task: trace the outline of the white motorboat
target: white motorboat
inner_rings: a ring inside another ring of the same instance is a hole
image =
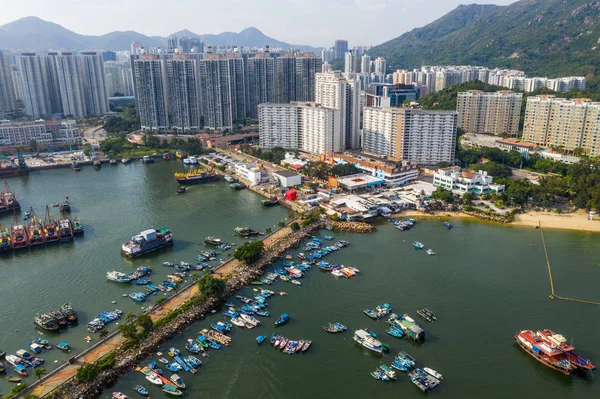
[[[423,370],[430,375],[435,378],[442,381],[443,377],[441,374],[434,370],[430,368],[426,367],[424,367]]]

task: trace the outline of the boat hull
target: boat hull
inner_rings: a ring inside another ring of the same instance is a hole
[[[566,370],[559,367],[547,361],[542,357],[536,354],[526,346],[520,341],[517,334],[514,338],[516,343],[528,354],[539,362],[548,367],[561,373],[565,375],[570,375],[572,372],[572,370]]]

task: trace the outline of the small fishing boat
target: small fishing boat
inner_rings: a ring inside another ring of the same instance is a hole
[[[200,352],[200,346],[195,343],[194,342],[192,339],[188,339],[187,344],[186,342],[185,348],[189,351],[196,354]]]
[[[169,356],[173,357],[175,356],[179,356],[181,354],[180,350],[179,350],[174,347],[170,347],[168,350],[168,352]]]
[[[332,270],[331,273],[333,276],[338,277],[344,277],[344,273],[343,273],[339,270]]]
[[[186,191],[186,187],[179,187],[176,192],[178,194],[184,194]]]
[[[449,230],[451,230],[453,227],[453,225],[448,222],[443,222],[443,225]]]
[[[261,344],[266,340],[267,336],[265,335],[259,335],[256,339],[257,344]]]
[[[128,396],[121,392],[113,392],[112,395],[112,399],[128,399]]]
[[[28,372],[26,366],[25,366],[21,364],[18,364],[14,366],[14,369],[16,373],[22,376],[28,376]]]
[[[416,241],[411,245],[417,249],[423,249],[424,247],[424,245],[420,242]]]
[[[58,349],[66,351],[70,351],[70,345],[66,342],[62,341],[64,342],[60,342],[57,346]]]
[[[73,220],[72,226],[72,230],[74,235],[80,235],[84,234],[84,226],[79,218],[80,217],[75,216]]]
[[[290,318],[289,314],[285,313],[281,315],[275,323],[276,326],[280,326],[286,324],[290,319]]]
[[[182,391],[178,389],[177,388],[175,385],[165,384],[163,387],[162,391],[170,395],[179,396],[183,395]]]
[[[179,363],[175,362],[171,363],[169,363],[166,367],[166,369],[172,372],[178,372],[182,370],[183,368]]]
[[[155,385],[159,385],[159,386],[163,385],[163,382],[156,373],[150,371],[146,376],[145,378],[150,382]]]
[[[162,357],[161,357],[158,359],[160,363],[167,364],[169,364],[169,361],[166,359]]]
[[[303,345],[302,346],[301,351],[304,352],[308,350],[312,344],[312,340],[305,340]]]
[[[396,372],[393,370],[388,366],[384,364],[383,364],[379,367],[381,371],[382,371],[391,379],[396,379]]]
[[[140,385],[136,385],[134,388],[134,390],[140,394],[145,396],[148,395],[148,390],[144,387]]]
[[[8,381],[11,382],[19,382],[23,379],[21,377],[11,376],[9,378],[8,376]]]
[[[436,255],[436,253],[433,249],[429,249],[425,252],[429,255]]]
[[[323,326],[322,328],[326,331],[330,333],[338,333],[341,331],[334,327],[330,324],[329,326]]]
[[[182,379],[176,374],[174,374],[170,377],[170,381],[174,383],[178,388],[185,389],[186,386]]]
[[[149,362],[148,366],[151,370],[160,375],[164,374],[162,370],[155,361],[150,361],[152,362]]]
[[[244,188],[246,188],[245,184],[239,182],[235,182],[230,184],[230,187],[236,190],[240,190]]]
[[[442,381],[443,377],[441,374],[434,370],[430,368],[426,367],[424,367],[423,370],[424,371],[435,378]]]
[[[404,334],[403,331],[398,328],[391,326],[386,332],[390,335],[399,338],[403,337]]]
[[[268,200],[266,199],[261,201],[261,204],[266,207],[274,206],[279,204],[279,200],[275,198],[273,198]]]

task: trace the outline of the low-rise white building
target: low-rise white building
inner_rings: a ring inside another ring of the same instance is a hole
[[[280,185],[283,187],[287,187],[298,186],[302,183],[301,179],[301,175],[289,170],[284,170],[282,171],[277,171],[273,173],[273,177],[278,180]]]
[[[256,163],[246,164],[248,163],[236,163],[233,165],[236,174],[248,180],[254,184],[260,183],[262,178],[261,174],[261,170],[256,166]]]
[[[478,171],[476,172],[467,170],[463,171],[456,168],[448,168],[446,169],[440,169],[435,173],[433,182],[434,186],[446,189],[456,193],[470,193],[480,195],[488,194],[493,192],[498,193],[502,192],[506,189],[504,185],[493,184],[493,178],[484,171]]]

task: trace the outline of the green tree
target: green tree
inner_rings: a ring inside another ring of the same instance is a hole
[[[149,315],[144,313],[138,316],[136,321],[136,325],[140,327],[141,327],[144,332],[148,332],[151,331],[154,326],[154,324],[150,316]]]
[[[432,197],[443,202],[448,203],[453,203],[454,201],[454,195],[449,191],[442,188],[443,187],[439,187],[432,193]]]
[[[339,164],[335,165],[330,169],[330,173],[331,175],[340,177],[342,176],[346,176],[359,173],[362,172],[353,164],[348,163],[344,164]]]
[[[47,369],[38,367],[34,371],[34,376],[40,380],[41,380],[42,376],[46,374],[46,370]]]
[[[219,278],[215,278],[206,272],[198,281],[198,287],[203,297],[208,298],[208,297],[217,298],[221,297],[225,291],[226,285],[225,281]]]
[[[310,162],[305,165],[303,169],[307,176],[308,176],[323,180],[327,179],[330,175],[330,165],[324,162],[317,161],[319,162]]]
[[[81,382],[90,381],[96,377],[99,371],[97,367],[94,363],[90,363],[78,369],[76,375],[76,379]]]
[[[133,339],[137,338],[137,330],[135,325],[133,324],[122,324],[117,327],[117,328],[126,339]]]
[[[105,328],[103,328],[99,333],[99,337],[101,340],[107,337],[109,333],[107,329]]]
[[[38,152],[38,143],[35,139],[31,139],[30,142],[30,150],[33,152]]]
[[[250,242],[246,242],[241,246],[237,248],[233,254],[233,257],[238,260],[247,264],[251,264],[257,261],[261,257],[264,250],[264,245],[262,241],[254,241]]]
[[[292,231],[296,231],[300,229],[300,227],[298,223],[296,222],[294,222],[290,224],[290,227]]]
[[[135,323],[136,319],[137,319],[137,315],[136,315],[132,312],[128,312],[130,313],[127,313],[125,318],[127,323],[131,324]]]
[[[463,205],[471,205],[472,201],[473,201],[474,197],[472,193],[466,192],[468,193],[464,193],[461,200]]]

